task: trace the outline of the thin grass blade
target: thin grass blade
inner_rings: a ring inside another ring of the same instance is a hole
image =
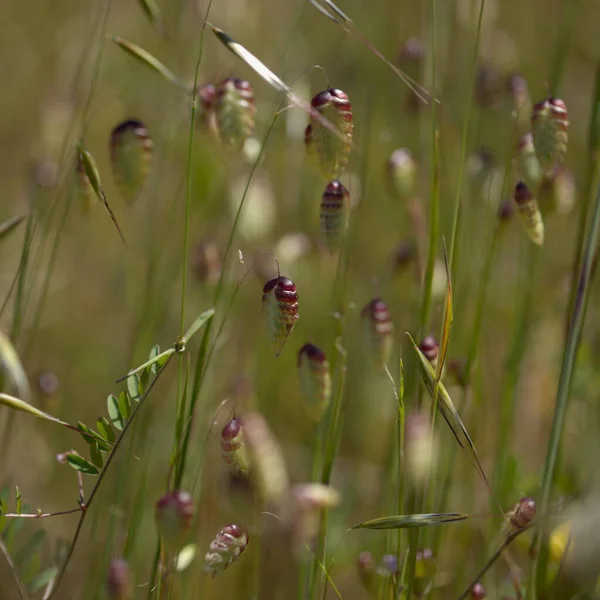
[[[9,219],[0,224],[0,241],[6,236],[10,233],[22,222],[27,218],[27,214],[23,214]]]
[[[0,393],[0,404],[9,408],[19,411],[27,413],[38,418],[50,421],[72,428],[69,424],[38,409],[26,402],[18,398],[4,393]]]
[[[352,529],[370,529],[379,530],[400,529],[417,528],[431,526],[460,521],[467,519],[469,515],[457,513],[426,513],[425,514],[399,515],[382,517],[365,521],[353,527]]]
[[[158,366],[161,367],[166,363],[169,357],[177,351],[173,348],[170,348],[165,351],[157,355],[151,359],[134,369],[130,371],[124,376],[115,381],[117,383],[121,382],[131,377],[129,376],[135,375],[145,370],[158,362]]]
[[[78,145],[78,149],[85,172],[96,195],[103,204],[118,232],[124,244],[127,245],[126,241],[114,214],[108,202],[102,186],[99,172],[95,162],[91,154],[80,145]]]
[[[162,63],[151,54],[139,46],[118,36],[113,36],[112,40],[126,52],[137,60],[162,76],[166,80],[190,93],[193,91]]]
[[[30,389],[27,377],[16,350],[8,337],[0,329],[0,362],[8,372],[13,380],[17,390],[20,396],[28,400],[30,396]]]
[[[148,18],[150,22],[159,34],[164,35],[164,24],[163,20],[162,15],[158,6],[154,0],[139,0],[142,9]]]
[[[229,50],[243,61],[271,86],[278,91],[284,93],[292,103],[301,108],[335,135],[343,142],[347,142],[346,137],[329,121],[312,108],[310,104],[302,99],[294,93],[288,85],[255,56],[220,29],[211,26],[212,31],[217,37]]]
[[[449,345],[450,332],[453,321],[453,296],[451,275],[446,248],[444,244],[444,255],[447,280],[447,288],[445,308],[443,327],[442,337],[437,365],[436,379],[439,383],[440,380],[447,353],[448,343]]]
[[[187,342],[215,315],[215,310],[216,309],[212,308],[207,310],[202,313],[197,317],[189,328],[184,335]]]

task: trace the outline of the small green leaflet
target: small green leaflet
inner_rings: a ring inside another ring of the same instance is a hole
[[[112,424],[117,430],[122,431],[125,424],[125,420],[122,415],[120,410],[118,398],[112,394],[107,397],[107,409],[110,420]]]
[[[76,470],[88,475],[95,476],[99,475],[99,470],[93,464],[89,462],[79,455],[74,453],[69,453],[66,455],[66,459],[69,465]]]

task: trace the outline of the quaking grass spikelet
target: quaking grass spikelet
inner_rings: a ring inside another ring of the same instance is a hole
[[[291,334],[296,321],[299,317],[298,312],[298,296],[294,282],[286,277],[279,276],[265,283],[263,290],[262,303],[262,309],[276,355],[279,356],[287,339]]]
[[[527,133],[521,137],[518,146],[518,168],[521,177],[530,190],[536,190],[542,178],[542,171],[540,163],[537,156],[533,140],[533,134]]]
[[[138,195],[146,183],[150,170],[153,148],[153,142],[145,125],[137,119],[128,119],[117,125],[112,131],[110,139],[110,157],[113,174],[116,182],[126,200],[131,203]]]
[[[244,525],[232,524],[228,524],[223,527],[211,542],[208,551],[205,556],[204,565],[204,572],[214,577],[219,573],[226,569],[235,561],[239,558],[246,548],[249,542],[249,537],[247,529]]]
[[[254,130],[256,109],[253,88],[249,82],[239,78],[231,77],[222,81],[216,88],[215,110],[218,133],[223,144],[227,147],[238,151],[242,150],[246,141],[252,134]]]
[[[231,473],[235,475],[244,474],[248,474],[250,466],[242,423],[234,417],[225,425],[221,433],[221,446],[223,458]]]
[[[534,196],[525,183],[521,181],[515,186],[514,199],[517,207],[517,211],[525,230],[532,241],[539,246],[543,245],[544,239],[544,226],[541,213],[537,202]]]
[[[521,499],[507,515],[508,520],[507,525],[510,531],[515,531],[527,528],[531,526],[536,514],[536,503],[532,498],[528,497],[521,498]]]
[[[337,251],[344,236],[347,228],[349,217],[350,208],[349,193],[339,180],[336,179],[328,184],[323,194],[320,209],[320,222],[321,232],[327,249],[331,254]]]
[[[307,409],[312,417],[317,421],[321,419],[330,402],[332,385],[329,364],[323,351],[313,344],[307,343],[299,350],[297,363],[300,380],[300,385],[302,393],[306,402]]]
[[[550,97],[534,106],[532,116],[532,134],[537,156],[544,174],[550,174],[555,166],[561,164],[567,149],[569,120],[566,104],[558,98]]]
[[[394,328],[390,313],[386,303],[381,298],[375,298],[364,307],[361,312],[361,316],[366,344],[369,355],[373,364],[376,368],[383,369],[389,360],[393,345],[393,334]]]
[[[471,590],[470,597],[473,600],[483,600],[487,598],[486,592],[481,583],[477,582]]]
[[[110,563],[106,582],[108,597],[111,600],[128,600],[133,597],[130,571],[128,563],[122,559],[113,559]]]
[[[159,533],[163,542],[169,551],[177,551],[183,546],[190,532],[194,513],[193,501],[191,495],[185,491],[177,490],[166,494],[156,503],[155,512],[155,519]]]
[[[305,144],[307,153],[315,165],[327,180],[337,179],[347,166],[352,144],[353,126],[352,107],[347,95],[339,89],[329,88],[314,96],[311,102],[312,108],[320,113],[336,128],[343,138],[341,139],[312,117],[305,131]]]

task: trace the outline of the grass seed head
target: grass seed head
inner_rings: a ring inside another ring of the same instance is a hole
[[[381,298],[375,298],[368,303],[361,311],[361,319],[363,323],[364,334],[371,360],[376,368],[381,369],[386,365],[390,357],[393,345],[393,339],[394,327],[389,310],[386,303]]]
[[[191,495],[187,492],[178,490],[168,493],[157,501],[155,511],[155,518],[158,530],[162,540],[170,550],[175,551],[179,549],[183,546],[190,531],[194,514],[194,510],[193,501]]]
[[[300,542],[313,539],[318,532],[322,511],[328,509],[336,507],[340,502],[340,494],[330,486],[317,483],[309,483],[292,486],[289,504],[290,516],[289,516],[291,528],[296,542]]]
[[[475,584],[471,590],[471,593],[470,598],[473,600],[484,600],[487,596],[485,590],[482,585],[479,582]]]
[[[328,183],[322,197],[320,208],[320,226],[325,245],[331,255],[337,251],[346,232],[349,219],[350,209],[350,197],[348,191],[339,180],[336,179]]]
[[[145,125],[137,119],[129,119],[120,123],[112,130],[110,138],[110,158],[112,171],[116,182],[126,200],[132,203],[146,184],[150,170],[153,150],[153,142]]]
[[[550,97],[534,105],[532,116],[532,131],[535,150],[543,172],[547,174],[551,173],[554,167],[562,162],[567,149],[569,124],[566,104],[558,98]]]
[[[544,225],[542,217],[537,201],[532,193],[524,182],[520,180],[515,187],[514,198],[518,214],[527,234],[534,243],[541,246],[544,241]]]
[[[216,88],[215,109],[217,128],[222,143],[227,147],[238,151],[242,150],[246,141],[252,134],[254,130],[256,109],[253,88],[249,82],[239,78],[231,77],[222,81]]]
[[[204,572],[214,577],[219,573],[228,568],[245,550],[249,542],[249,535],[246,526],[235,524],[228,524],[223,527],[211,542],[208,551],[205,556],[204,565]]]
[[[417,170],[417,164],[410,151],[405,148],[401,148],[394,151],[388,160],[387,170],[390,189],[395,196],[402,202],[409,200],[414,193],[415,189]]]
[[[243,426],[250,457],[250,462],[252,466],[251,475],[263,503],[277,508],[281,508],[289,488],[289,483],[287,471],[282,452],[277,442],[271,432],[265,419],[259,413],[246,413],[243,419]]]
[[[198,107],[197,114],[197,123],[202,126],[216,131],[216,104],[217,94],[216,87],[210,83],[205,83],[203,84],[199,84],[196,89],[196,95]]]
[[[536,515],[536,503],[531,497],[524,497],[516,504],[511,512],[507,516],[509,520],[509,526],[514,531],[530,527]]]
[[[279,276],[268,281],[263,287],[262,304],[262,309],[276,355],[279,355],[287,339],[291,334],[298,317],[298,296],[294,282],[287,277]]]
[[[246,475],[249,471],[250,466],[243,428],[240,421],[233,417],[225,426],[221,433],[221,440],[222,456],[230,471],[234,474],[242,473]]]
[[[337,179],[347,166],[352,145],[353,127],[353,121],[352,106],[346,94],[339,89],[329,88],[314,96],[311,102],[312,108],[323,116],[336,128],[343,138],[341,139],[315,119],[312,118],[305,132],[305,144],[307,153],[309,157],[327,180]]]
[[[519,141],[518,148],[518,155],[517,159],[519,172],[521,177],[530,190],[536,190],[542,178],[542,169],[536,153],[532,133],[529,132],[523,135]]]
[[[298,352],[297,364],[300,380],[300,387],[307,405],[308,411],[315,420],[319,421],[329,405],[332,386],[329,368],[329,364],[323,351],[311,343],[307,343]]]
[[[110,562],[107,580],[107,589],[109,600],[128,600],[133,597],[132,591],[130,571],[128,563],[122,559],[114,559]]]
[[[436,367],[439,350],[439,345],[433,335],[429,335],[423,339],[418,346],[422,353],[427,358],[434,368]]]

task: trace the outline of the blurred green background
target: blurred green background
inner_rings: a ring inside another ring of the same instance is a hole
[[[116,46],[108,36],[116,34],[147,49],[185,81],[192,83],[206,3],[178,0],[160,3],[166,35],[158,35],[135,0],[24,2],[0,2],[0,149],[1,221],[32,210],[34,229],[24,290],[24,312],[14,341],[30,379],[36,406],[68,421],[90,423],[106,412],[106,396],[123,388],[115,380],[145,360],[154,343],[166,349],[178,336],[190,99]],[[511,428],[503,458],[511,463],[510,494],[499,495],[506,511],[524,494],[537,494],[555,398],[588,149],[587,133],[595,68],[600,52],[600,3],[594,0],[516,2],[487,0],[477,63],[479,71],[467,145],[468,155],[485,146],[494,157],[494,167],[478,171],[470,160],[461,192],[463,227],[454,282],[455,316],[448,358],[461,359],[468,353],[485,256],[496,224],[496,205],[510,195],[518,176],[512,164],[517,136],[507,78],[517,72],[526,80],[533,103],[545,98],[562,47],[561,81],[556,92],[569,106],[569,144],[565,163],[576,185],[573,207],[561,212],[545,206],[546,243],[538,255],[515,218],[507,224],[499,243],[486,296],[483,327],[470,388],[459,407],[488,473],[494,469],[502,397],[507,397]],[[342,505],[331,514],[329,542],[336,559],[331,575],[344,598],[369,598],[368,592],[358,585],[356,559],[366,549],[379,559],[385,548],[385,533],[343,531],[362,520],[390,513],[390,454],[395,434],[395,403],[389,380],[374,381],[359,372],[364,350],[358,337],[359,309],[377,295],[387,300],[395,326],[394,366],[403,350],[409,383],[417,377],[404,332],[418,336],[422,291],[417,267],[394,259],[398,245],[412,240],[425,253],[431,173],[431,107],[416,108],[406,87],[383,62],[303,0],[214,0],[209,20],[258,56],[307,100],[328,86],[344,89],[353,104],[355,150],[342,180],[354,199],[345,306],[349,324],[345,345],[354,352],[340,450],[332,483],[342,494]],[[181,575],[185,583],[175,594],[186,598],[288,598],[297,592],[296,572],[277,567],[269,526],[232,505],[219,448],[219,430],[233,411],[260,410],[282,446],[293,482],[308,481],[315,426],[302,403],[295,365],[296,352],[307,341],[330,348],[337,330],[332,298],[338,260],[325,252],[319,234],[319,204],[325,183],[306,161],[303,140],[306,114],[287,105],[276,121],[253,179],[234,244],[225,297],[214,318],[220,325],[235,285],[247,273],[225,324],[202,395],[184,487],[196,493],[198,564]],[[173,364],[152,393],[128,441],[123,445],[88,517],[58,598],[102,598],[109,559],[123,554],[132,515],[142,516],[141,527],[126,549],[140,599],[146,595],[156,536],[153,520],[154,503],[166,490],[175,417],[177,369]],[[340,6],[386,57],[396,62],[408,38],[423,40],[424,59],[399,63],[429,88],[435,68],[438,98],[441,226],[433,310],[426,333],[440,334],[445,288],[441,238],[450,239],[479,2],[438,0],[435,62],[430,55],[430,2],[345,0]],[[186,325],[212,304],[215,282],[205,258],[222,254],[253,163],[250,157],[226,151],[210,131],[197,124],[194,139]],[[0,484],[18,485],[26,504],[52,512],[77,506],[76,474],[55,460],[58,453],[86,447],[79,436],[3,408],[0,412]],[[440,461],[455,460],[448,505],[434,508],[484,515],[449,527],[437,565],[443,586],[438,597],[452,598],[466,585],[498,538],[500,519],[491,516],[489,495],[439,420]],[[596,487],[599,420],[598,399],[599,295],[593,289],[570,404],[553,511]],[[144,121],[155,144],[149,183],[133,205],[125,203],[111,174],[108,145],[111,128],[129,116]],[[251,81],[257,105],[255,144],[259,148],[281,97],[205,30],[199,82],[215,83],[231,74]],[[261,286],[278,272],[274,261],[263,253],[273,253],[298,290],[300,318],[280,357],[274,358],[260,318]],[[229,571],[213,580],[201,574],[201,559],[211,539],[225,522],[252,520],[249,550]],[[73,149],[83,131],[84,144],[96,159],[108,199],[129,243],[125,249],[98,200],[88,210],[73,189]],[[399,203],[386,182],[386,163],[393,149],[408,147],[420,165],[414,200]],[[4,301],[19,268],[25,224],[0,245],[0,301]],[[45,519],[42,563],[51,565],[58,540],[71,538],[77,515]],[[9,571],[0,560],[0,599],[17,598]],[[490,581],[490,597],[501,598],[507,568],[502,564]],[[14,333],[14,294],[0,317],[1,330]],[[514,555],[527,566],[526,540]],[[48,372],[57,377],[56,389],[48,389]],[[26,522],[23,535],[41,525]],[[514,361],[515,342],[524,350]],[[416,395],[405,398],[409,412]],[[203,460],[202,480],[194,476]],[[464,396],[455,385],[452,398]]]

